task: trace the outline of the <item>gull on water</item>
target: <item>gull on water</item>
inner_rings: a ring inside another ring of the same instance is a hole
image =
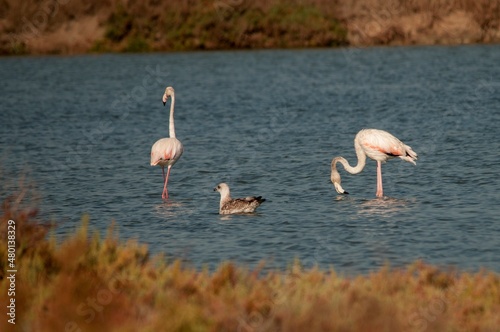
[[[244,198],[240,198],[232,199],[230,195],[230,189],[226,183],[219,183],[213,190],[220,192],[221,196],[219,214],[228,214],[249,213],[253,213],[258,206],[265,201],[261,196],[255,197],[256,196],[251,196]]]

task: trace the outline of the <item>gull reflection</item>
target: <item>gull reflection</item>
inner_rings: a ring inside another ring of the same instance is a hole
[[[233,215],[229,215],[231,214],[227,215],[220,215],[219,219],[222,221],[227,221],[232,219],[233,217]]]

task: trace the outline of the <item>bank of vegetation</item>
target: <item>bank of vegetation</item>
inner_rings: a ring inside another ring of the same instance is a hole
[[[389,45],[495,43],[500,42],[500,1],[484,0],[272,0],[201,0],[139,1],[107,0],[103,1],[37,0],[0,0],[0,54],[68,54],[94,52],[136,52],[194,50],[284,48]]]
[[[261,268],[247,269],[234,262],[223,263],[214,271],[196,269],[178,260],[171,260],[161,256],[151,257],[146,246],[134,241],[121,241],[112,225],[105,237],[89,229],[87,216],[83,218],[81,226],[65,239],[58,241],[51,234],[57,225],[40,220],[35,209],[23,204],[22,194],[4,200],[0,220],[0,301],[4,312],[0,321],[0,330],[5,331],[315,331],[497,331],[500,324],[500,275],[485,270],[473,273],[440,268],[420,262],[416,262],[404,268],[383,268],[367,275],[343,276],[333,270],[303,269],[298,261],[284,271],[263,272]],[[8,221],[15,224],[15,280],[13,286],[8,257]],[[8,322],[7,305],[13,297],[15,301],[15,326]],[[14,287],[15,294],[8,292]]]

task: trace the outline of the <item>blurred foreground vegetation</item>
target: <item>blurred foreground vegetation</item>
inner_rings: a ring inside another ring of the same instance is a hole
[[[7,278],[7,222],[14,219],[16,227],[16,284],[15,289],[16,325],[9,324],[4,313],[0,323],[0,331],[268,331],[497,331],[500,324],[500,275],[486,271],[474,273],[446,270],[419,262],[402,269],[383,268],[368,275],[344,277],[331,270],[305,269],[297,262],[285,271],[264,272],[259,268],[251,270],[240,267],[235,263],[223,263],[215,271],[197,270],[177,261],[168,261],[161,256],[150,257],[146,246],[133,241],[119,241],[112,225],[104,238],[97,233],[88,230],[88,218],[84,217],[79,229],[59,243],[50,234],[52,228],[39,219],[36,210],[22,205],[18,196],[3,201],[0,222],[0,301],[5,312],[10,282]]]
[[[318,47],[387,45],[500,43],[500,0],[325,0],[199,0],[139,1],[107,0],[103,1],[29,0],[0,0],[0,54],[68,54],[92,52],[137,52],[194,50]]]

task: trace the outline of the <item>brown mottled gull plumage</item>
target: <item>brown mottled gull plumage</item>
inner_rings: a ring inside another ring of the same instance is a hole
[[[220,192],[221,196],[219,214],[229,214],[248,213],[252,213],[261,203],[265,201],[261,196],[255,197],[251,196],[244,198],[240,198],[232,199],[230,195],[230,189],[226,183],[221,183],[215,187],[214,190]]]

